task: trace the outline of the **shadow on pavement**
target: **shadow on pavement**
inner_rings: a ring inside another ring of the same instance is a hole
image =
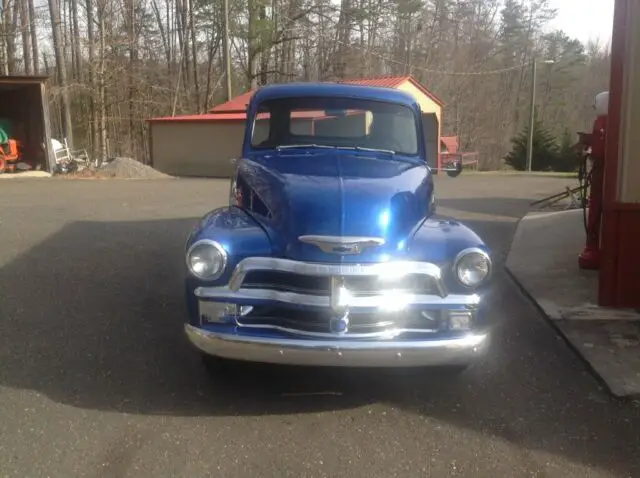
[[[140,222],[79,222],[71,224],[0,270],[0,285],[3,298],[0,308],[0,386],[38,391],[56,402],[87,409],[132,413],[183,416],[250,416],[306,413],[345,409],[381,402],[490,436],[496,436],[527,449],[540,449],[578,461],[627,473],[640,445],[637,410],[611,404],[590,377],[542,320],[532,320],[520,295],[499,270],[492,313],[506,319],[494,339],[492,351],[483,362],[455,380],[436,371],[302,369],[256,365],[237,368],[239,375],[225,380],[209,378],[183,333],[182,248],[187,230],[196,219]],[[510,224],[465,221],[495,247],[500,245],[496,231]]]

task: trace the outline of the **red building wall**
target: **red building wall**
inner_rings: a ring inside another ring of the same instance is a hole
[[[630,161],[640,161],[640,151],[622,151],[621,138],[628,126],[626,123],[633,115],[624,115],[625,87],[633,90],[635,95],[640,89],[640,78],[629,81],[630,75],[628,61],[631,51],[640,51],[640,45],[632,45],[632,36],[628,19],[633,8],[640,8],[640,4],[632,5],[639,0],[615,0],[615,9],[611,51],[612,56],[611,69],[609,107],[604,185],[601,251],[601,263],[599,281],[599,304],[605,306],[628,308],[640,308],[640,255],[638,251],[640,244],[640,204],[621,200],[620,185],[624,171],[632,171],[637,168],[623,168],[624,163]],[[640,177],[627,179],[633,179],[640,184]]]

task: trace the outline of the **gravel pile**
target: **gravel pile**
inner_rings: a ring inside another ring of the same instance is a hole
[[[99,169],[99,173],[107,177],[122,178],[156,179],[157,178],[169,178],[170,176],[160,172],[145,164],[130,158],[116,158],[103,167]]]

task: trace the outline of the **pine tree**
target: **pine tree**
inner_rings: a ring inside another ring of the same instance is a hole
[[[533,138],[532,171],[547,171],[551,170],[558,156],[558,146],[555,139],[548,129],[546,129],[541,121],[536,117],[534,123]],[[526,169],[527,155],[527,149],[529,134],[528,124],[519,135],[511,139],[512,149],[504,158],[506,164],[517,170],[522,171]]]
[[[565,128],[561,140],[557,157],[552,167],[553,171],[564,172],[572,172],[577,170],[578,166],[578,158],[577,154],[578,150],[576,148],[577,139],[569,128]]]

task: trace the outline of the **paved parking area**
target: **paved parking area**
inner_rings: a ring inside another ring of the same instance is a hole
[[[483,363],[456,380],[423,371],[391,371],[383,373],[249,366],[239,378],[211,380],[205,373],[196,354],[183,337],[182,248],[187,230],[200,214],[227,201],[228,182],[211,180],[164,180],[142,181],[106,180],[16,179],[0,186],[0,477],[134,477],[159,476],[282,477],[286,476],[413,477],[640,477],[640,410],[635,403],[614,403],[570,351],[500,270],[492,310],[503,324],[495,336],[492,351]],[[570,181],[566,179],[463,175],[458,178],[437,178],[440,213],[460,218],[473,227],[503,258],[518,218],[525,213],[531,200],[562,190]]]

